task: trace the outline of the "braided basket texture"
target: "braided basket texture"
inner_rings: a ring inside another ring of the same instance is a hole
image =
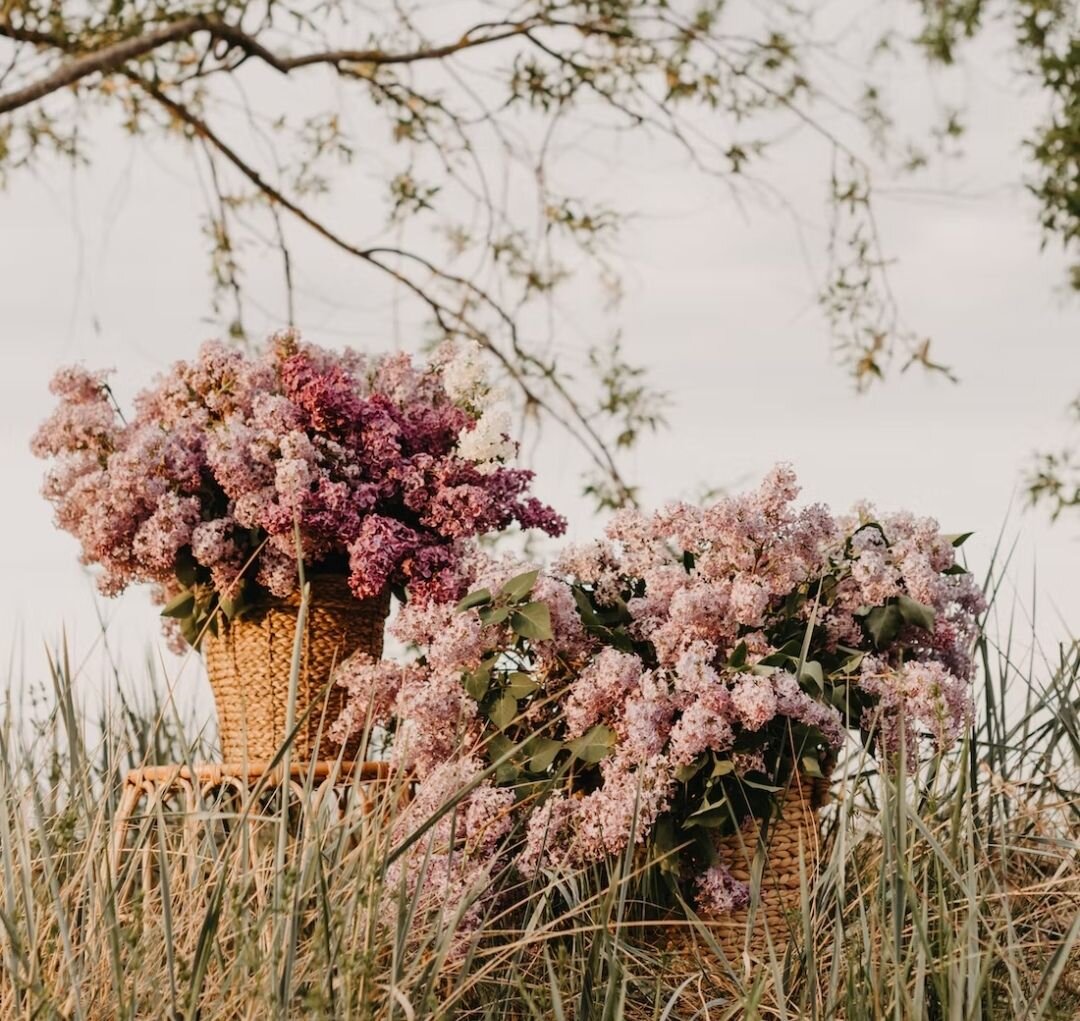
[[[286,739],[290,676],[300,600],[299,593],[287,599],[276,601],[204,637],[202,646],[216,705],[224,761],[234,763],[272,759]],[[294,723],[302,723],[292,746],[293,757],[308,760],[336,756],[338,749],[324,734],[343,708],[345,691],[332,685],[324,692],[334,667],[359,650],[378,660],[382,653],[385,621],[389,607],[389,592],[370,600],[356,600],[342,576],[313,577],[302,651]],[[359,749],[346,746],[345,759],[352,759]]]
[[[769,943],[781,958],[791,937],[803,933],[801,895],[802,875],[811,885],[816,875],[820,857],[820,839],[817,814],[827,795],[829,782],[808,777],[800,772],[793,777],[787,790],[779,794],[779,814],[770,821],[765,836],[765,853],[757,907],[741,909],[722,917],[707,917],[703,919],[712,937],[730,961],[743,961],[745,953],[758,962],[767,961]],[[749,819],[737,833],[721,841],[718,846],[718,862],[726,866],[735,879],[751,884],[753,864],[762,827],[761,820]],[[679,955],[690,947],[674,945],[690,943],[696,938],[691,928],[680,928],[673,933],[670,948]]]

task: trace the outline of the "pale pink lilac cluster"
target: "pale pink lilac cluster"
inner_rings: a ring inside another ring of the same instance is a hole
[[[722,865],[713,865],[700,874],[695,881],[698,906],[712,915],[720,915],[729,914],[747,906],[749,902],[749,890],[746,884],[733,878],[727,868]]]
[[[633,836],[643,840],[678,788],[677,772],[711,752],[729,758],[737,776],[753,771],[772,779],[785,738],[775,723],[801,724],[819,736],[821,748],[811,748],[824,767],[844,742],[848,725],[872,726],[885,753],[896,752],[898,726],[907,725],[911,749],[925,736],[940,750],[954,742],[970,719],[971,650],[984,600],[970,575],[955,569],[955,549],[933,521],[905,514],[876,516],[868,506],[836,519],[822,506],[795,508],[795,475],[780,466],[753,493],[724,499],[705,509],[678,503],[653,516],[627,510],[615,518],[604,540],[565,552],[557,566],[603,605],[624,599],[629,615],[628,631],[644,651],[636,667],[631,656],[605,648],[571,683],[566,704],[569,733],[602,722],[619,736],[614,755],[602,763],[602,783],[583,797],[558,798],[530,818],[521,863],[526,870],[580,864],[625,846],[629,834],[623,812],[633,790],[642,809]],[[846,718],[810,680],[799,680],[789,665],[761,665],[794,638],[797,649],[813,617],[808,659],[844,672],[869,704],[861,717]],[[933,631],[906,626],[882,649],[874,649],[864,623],[866,612],[904,595],[933,611]],[[721,869],[709,869],[698,882],[699,905],[712,911],[728,911],[744,902],[745,890]],[[761,738],[756,748],[734,751],[740,735]],[[741,649],[742,666],[728,664]],[[790,599],[801,594],[792,617]]]
[[[827,772],[850,727],[872,726],[885,753],[896,753],[902,727],[911,750],[924,738],[945,749],[960,736],[970,717],[971,647],[983,601],[971,577],[955,567],[955,549],[933,521],[905,515],[875,515],[867,506],[838,519],[821,506],[795,507],[797,488],[792,471],[780,466],[753,492],[700,507],[677,503],[653,515],[628,510],[616,515],[603,540],[569,550],[557,562],[554,575],[541,574],[533,596],[551,606],[553,639],[536,643],[534,673],[542,700],[558,702],[558,726],[536,709],[545,734],[568,743],[602,741],[610,746],[593,764],[577,762],[564,783],[526,813],[516,863],[525,876],[574,869],[653,840],[657,825],[684,807],[702,764],[737,782],[749,773],[780,784],[802,761],[786,761],[793,726],[809,737],[804,749]],[[395,732],[394,760],[423,779],[460,754],[483,759],[491,727],[462,683],[491,651],[513,642],[505,624],[483,625],[477,612],[434,601],[405,607],[394,630],[421,652],[415,673],[386,666],[385,691],[368,665],[343,678],[351,696],[338,736],[374,714]],[[705,911],[726,913],[745,903],[746,889],[718,866],[695,860],[697,904]],[[920,604],[923,626],[906,622],[878,646],[866,621],[870,610],[895,604],[901,597]],[[495,589],[524,566],[478,555],[462,560],[463,587]],[[618,623],[584,626],[573,593]],[[833,693],[850,690],[851,711],[841,712]]]
[[[899,690],[912,687],[901,675],[935,676],[923,700],[937,708],[920,712],[920,721],[939,742],[947,743],[967,719],[972,646],[984,600],[970,573],[956,571],[955,548],[933,520],[904,513],[879,516],[866,504],[851,515],[835,518],[820,504],[798,510],[792,505],[797,489],[793,473],[784,466],[773,469],[756,492],[724,499],[705,509],[678,503],[655,515],[624,511],[608,529],[608,540],[566,552],[557,565],[606,601],[621,591],[627,598],[633,636],[653,648],[659,667],[670,670],[682,713],[691,712],[691,696],[712,700],[697,714],[702,720],[733,719],[753,731],[778,713],[801,719],[838,739],[837,720],[832,711],[801,691],[791,675],[773,671],[768,678],[741,675],[723,696],[716,695],[717,670],[740,642],[745,646],[750,666],[775,651],[769,623],[785,599],[826,576],[831,584],[815,600],[805,600],[799,613],[805,619],[816,612],[815,640],[831,652],[843,647],[871,652],[863,621],[865,611],[903,594],[933,611],[933,632],[906,626],[889,648],[878,650],[877,662],[886,664]],[[884,699],[882,674],[868,664],[863,673],[865,690],[883,698],[886,717],[900,696]],[[928,664],[930,673],[897,669],[910,659]],[[693,567],[687,571],[684,555],[692,557]]]
[[[464,673],[476,669],[492,649],[502,647],[512,641],[508,623],[484,626],[475,613],[459,613],[451,601],[411,601],[402,606],[388,630],[401,644],[422,650],[422,659],[405,667],[389,659],[375,665],[358,656],[344,662],[334,676],[347,692],[346,704],[329,732],[332,738],[341,742],[373,725],[394,728],[394,740],[389,754],[394,765],[422,778],[459,753],[475,754],[485,737],[484,720],[478,713],[476,701],[466,692],[462,682]],[[546,603],[551,616],[553,639],[534,643],[537,674],[559,673],[567,663],[582,663],[595,648],[585,634],[571,591],[562,580],[540,573],[531,596]],[[533,568],[512,556],[496,557],[474,550],[463,556],[457,568],[464,587],[497,590],[509,579]]]
[[[914,747],[923,733],[930,734],[936,747],[949,748],[959,738],[970,713],[970,692],[968,682],[950,672],[940,661],[910,660],[896,668],[875,657],[868,657],[862,661],[859,684],[863,689],[877,697],[876,705],[865,712],[864,725],[878,730],[882,744],[890,754]]]
[[[798,490],[792,472],[778,467],[754,493],[726,498],[708,507],[674,503],[655,515],[626,510],[617,515],[607,530],[607,540],[564,555],[558,564],[601,596],[625,589],[627,578],[640,582],[645,592],[628,599],[635,637],[653,644],[660,665],[673,669],[684,652],[695,646],[715,654],[745,638],[754,641],[770,604],[820,575],[839,536],[837,524],[823,505],[797,509],[791,504]],[[687,570],[682,555],[693,555],[693,570]]]
[[[410,803],[395,816],[391,838],[392,847],[403,851],[387,869],[380,908],[380,923],[395,931],[398,912],[414,910],[419,918],[436,919],[441,928],[451,934],[451,955],[462,956],[491,903],[493,874],[500,866],[500,850],[513,824],[514,791],[480,778],[484,765],[473,758],[465,757],[443,762],[418,784]],[[436,824],[420,834],[428,820],[442,813]]]
[[[112,405],[105,375],[72,368],[58,372],[51,386],[60,404],[33,438],[34,453],[53,461],[44,486],[59,525],[79,539],[84,563],[99,565],[101,591],[114,595],[133,582],[148,582],[176,592],[178,575],[192,574],[225,596],[242,580],[254,582],[272,596],[285,597],[297,588],[297,528],[307,568],[345,572],[357,598],[375,596],[388,586],[409,587],[417,598],[452,598],[461,579],[457,566],[470,538],[516,524],[558,535],[564,520],[527,493],[533,473],[505,465],[515,450],[490,399],[477,346],[447,343],[423,367],[402,353],[379,357],[326,351],[287,332],[275,336],[254,355],[217,341],[205,344],[193,360],[180,362],[136,398],[134,418],[126,422]]]
[[[847,639],[862,639],[857,614],[863,607],[880,605],[890,598],[904,594],[934,610],[934,630],[931,635],[909,628],[900,638],[901,647],[914,649],[918,658],[942,664],[954,677],[967,682],[973,673],[972,650],[978,627],[978,617],[986,605],[981,591],[970,572],[956,573],[956,553],[950,537],[942,533],[936,520],[928,517],[919,518],[907,512],[880,515],[870,504],[860,504],[852,514],[838,518],[839,533],[850,538],[848,553],[838,554],[841,567],[848,566],[848,573],[838,572],[838,584],[827,609],[820,617],[823,627],[839,644],[858,644]]]
[[[588,793],[576,795],[561,791],[551,796],[531,814],[526,824],[524,844],[517,858],[517,866],[524,875],[531,876],[540,871],[574,870],[583,864],[621,853],[631,844],[642,845],[649,840],[657,821],[669,807],[674,790],[674,774],[669,760],[659,755],[642,761],[620,750],[600,763],[600,786]]]

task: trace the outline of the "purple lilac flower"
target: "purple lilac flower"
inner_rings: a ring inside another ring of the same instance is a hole
[[[446,344],[425,367],[400,354],[379,358],[327,351],[286,332],[276,335],[253,356],[216,341],[205,344],[191,362],[178,362],[135,400],[135,417],[125,423],[112,405],[104,374],[69,368],[58,372],[51,386],[60,404],[34,436],[33,452],[52,461],[43,490],[55,509],[57,524],[79,539],[83,562],[100,566],[100,589],[114,595],[133,583],[151,583],[164,599],[178,590],[177,570],[193,561],[201,581],[220,591],[238,580],[236,573],[280,598],[296,590],[296,529],[307,569],[346,572],[358,598],[377,595],[387,587],[411,587],[416,600],[453,598],[463,585],[457,571],[467,540],[517,524],[556,535],[566,527],[563,518],[528,494],[533,473],[506,465],[512,445],[485,443],[483,452],[469,457],[478,420],[496,421],[493,391],[484,381],[481,355],[469,345]]]

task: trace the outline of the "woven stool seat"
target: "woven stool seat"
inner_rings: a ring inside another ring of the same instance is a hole
[[[270,762],[179,764],[135,769],[126,774],[119,806],[113,822],[111,865],[122,895],[128,894],[140,870],[130,861],[132,855],[141,858],[143,887],[151,886],[150,874],[166,853],[186,873],[189,884],[197,875],[200,864],[229,845],[245,850],[254,845],[259,834],[271,831],[276,834],[286,813],[286,824],[292,834],[318,814],[333,823],[352,807],[366,813],[391,779],[387,763],[323,761],[293,764],[287,777],[280,764],[272,767]]]

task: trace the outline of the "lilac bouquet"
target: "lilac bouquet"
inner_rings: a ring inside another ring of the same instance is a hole
[[[886,760],[916,755],[923,743],[938,752],[954,744],[970,722],[971,654],[984,601],[973,577],[956,562],[955,549],[967,536],[943,536],[934,521],[905,514],[879,515],[868,504],[837,518],[821,505],[797,508],[795,475],[781,466],[754,492],[701,508],[678,503],[655,515],[623,512],[611,523],[606,540],[568,551],[557,566],[572,582],[586,628],[604,647],[571,681],[565,699],[565,740],[611,747],[588,780],[561,787],[532,815],[519,863],[526,870],[562,868],[622,852],[631,841],[648,846],[663,868],[694,889],[700,909],[716,915],[745,904],[748,890],[716,862],[716,845],[749,818],[767,818],[797,773],[825,781],[851,729]]]
[[[421,368],[402,353],[373,358],[353,351],[331,353],[284,331],[252,355],[219,342],[206,343],[191,362],[180,361],[135,399],[135,415],[126,421],[112,399],[106,375],[77,368],[61,370],[51,384],[60,404],[33,438],[34,453],[53,460],[43,491],[55,508],[57,523],[80,541],[83,562],[100,566],[99,588],[111,596],[133,583],[152,583],[191,644],[223,614],[230,619],[264,600],[288,597],[298,586],[298,548],[308,571],[345,575],[357,599],[375,597],[388,588],[421,600],[458,597],[460,576],[456,568],[467,540],[517,524],[556,535],[564,529],[563,519],[527,493],[533,473],[506,465],[517,449],[508,436],[509,422],[485,376],[477,344],[447,343]]]
[[[935,522],[906,514],[878,515],[867,505],[838,518],[822,506],[795,507],[797,488],[791,471],[778,467],[755,492],[701,507],[678,504],[652,515],[626,510],[615,517],[604,540],[566,551],[550,576],[509,562],[471,557],[458,562],[471,593],[455,605],[435,601],[405,608],[396,624],[397,635],[421,650],[418,661],[404,665],[357,660],[343,665],[339,678],[350,694],[338,736],[381,722],[392,731],[394,760],[424,783],[452,761],[468,761],[514,793],[524,825],[498,853],[512,854],[522,875],[555,874],[639,847],[707,911],[720,914],[744,903],[748,891],[717,862],[717,845],[750,817],[766,818],[796,773],[824,780],[851,730],[887,760],[956,743],[970,720],[971,651],[984,601],[972,578],[956,561],[955,548],[963,538],[942,535]],[[463,847],[458,861],[478,867]]]

